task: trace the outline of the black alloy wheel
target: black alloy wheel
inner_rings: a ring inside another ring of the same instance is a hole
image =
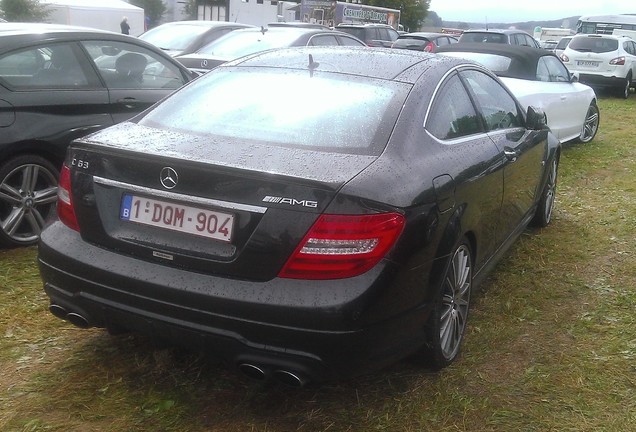
[[[57,184],[59,173],[52,163],[38,155],[22,155],[6,161],[0,168],[0,244],[7,246],[25,246],[35,244],[38,240],[46,219],[54,212],[57,199]]]
[[[619,90],[620,96],[624,99],[625,99],[629,98],[630,94],[630,90],[632,77],[631,72],[629,72],[625,79],[623,84]]]

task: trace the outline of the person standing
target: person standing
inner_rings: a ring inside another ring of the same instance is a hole
[[[120,24],[122,34],[129,35],[130,30],[130,26],[127,21],[128,21],[126,16],[124,16]]]

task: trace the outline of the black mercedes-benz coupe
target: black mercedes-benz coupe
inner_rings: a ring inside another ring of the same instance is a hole
[[[540,110],[524,111],[498,78],[480,65],[448,57],[386,49],[315,47],[271,51],[229,62],[189,84],[141,116],[72,142],[60,177],[58,216],[42,233],[38,260],[52,314],[81,326],[134,331],[215,353],[252,378],[273,378],[295,385],[365,373],[414,354],[436,369],[449,365],[458,355],[466,326],[472,290],[529,223],[545,227],[552,215],[560,149]]]

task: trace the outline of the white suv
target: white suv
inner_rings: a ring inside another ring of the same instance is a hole
[[[629,97],[630,90],[636,83],[636,43],[630,38],[623,36],[588,34],[581,34],[573,37],[565,50],[561,55],[562,60],[572,74],[578,75],[579,82],[595,87],[602,87],[616,89],[621,97],[625,98]]]

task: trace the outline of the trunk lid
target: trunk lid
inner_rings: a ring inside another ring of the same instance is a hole
[[[275,277],[306,232],[335,196],[341,187],[375,160],[375,156],[332,153],[240,142],[216,142],[208,138],[150,128],[130,123],[124,123],[75,142],[71,147],[68,160],[72,166],[72,185],[73,201],[82,236],[86,241],[138,257],[201,272],[254,280],[268,280]]]

